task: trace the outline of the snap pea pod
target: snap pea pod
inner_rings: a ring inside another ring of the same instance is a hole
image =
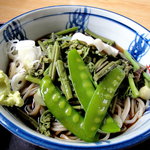
[[[114,69],[106,75],[106,76],[100,83],[97,87],[91,100],[88,106],[88,109],[87,109],[84,121],[84,124],[85,132],[88,132],[89,136],[93,137],[94,135],[102,124],[103,120],[107,113],[108,108],[110,105],[112,98],[113,98],[116,91],[120,84],[124,78],[125,77],[125,73],[121,68],[117,67]]]
[[[95,90],[95,88],[91,80],[91,75],[88,69],[85,65],[84,62],[76,50],[74,49],[75,50],[71,50],[68,54],[68,60],[69,72],[71,77],[72,83],[78,98],[80,102],[84,109],[85,110],[87,110],[87,108]]]
[[[88,106],[95,91],[95,88],[90,79],[91,75],[89,71],[86,67],[82,59],[76,50],[71,50],[68,54],[68,65],[71,78],[73,85],[74,88],[78,98],[85,111],[87,111]],[[108,130],[104,130],[108,127],[110,127],[111,129],[109,130],[112,132],[116,132],[120,131],[120,129],[116,123],[112,121],[112,122],[107,121],[107,119],[109,120],[113,120],[110,115],[106,119],[105,123],[103,124],[103,128],[101,129],[105,132],[108,132]],[[113,126],[115,128],[111,128]]]
[[[103,123],[100,129],[105,132],[108,133],[115,133],[120,131],[120,128],[117,124],[116,126],[117,122],[109,115],[107,115],[103,122]]]
[[[56,68],[60,79],[63,90],[65,95],[67,99],[68,100],[72,98],[73,97],[72,94],[71,88],[69,82],[65,69],[63,61],[59,60],[57,60],[56,64]]]
[[[74,134],[77,136],[81,139],[85,141],[90,142],[96,141],[99,139],[94,135],[92,138],[90,135],[90,138],[87,131],[86,133],[83,127],[83,117],[74,109],[73,108],[68,102],[65,98],[66,97],[62,97],[60,92],[58,90],[53,84],[50,78],[51,77],[45,76],[42,80],[40,85],[41,91],[41,93],[43,97],[45,103],[49,110],[64,126]]]

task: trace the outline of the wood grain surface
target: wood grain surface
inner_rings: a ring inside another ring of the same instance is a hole
[[[25,12],[35,9],[47,6],[62,5],[83,5],[92,6],[109,10],[113,11],[122,15],[126,16],[135,21],[139,23],[143,26],[150,30],[150,0],[0,0],[0,23],[2,23],[6,22],[11,19]]]

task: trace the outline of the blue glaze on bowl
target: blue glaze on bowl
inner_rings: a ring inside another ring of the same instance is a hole
[[[150,45],[150,39],[147,39],[146,35],[145,34],[139,35],[138,34],[134,37],[136,38],[130,43],[128,50],[134,58],[136,60],[139,62],[142,57],[148,52]]]

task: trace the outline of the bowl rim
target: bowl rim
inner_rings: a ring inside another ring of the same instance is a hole
[[[148,29],[147,28],[136,21],[130,18],[126,17],[126,16],[115,12],[107,9],[96,7],[92,6],[80,5],[53,5],[54,6],[39,7],[41,8],[33,9],[31,10],[16,16],[4,23],[0,23],[3,25],[0,26],[0,30],[6,25],[16,19],[27,14],[29,14],[33,12],[46,9],[50,8],[61,7],[84,7],[96,9],[104,11],[115,14],[126,19],[131,21],[132,22],[133,22],[149,32],[150,34],[150,30]]]
[[[111,149],[118,149],[128,147],[132,145],[132,146],[149,138],[150,136],[150,129],[149,129],[141,134],[138,135],[133,138],[128,140],[124,140],[123,142],[115,143],[107,145],[89,145],[85,146],[81,145],[74,145],[74,143],[71,147],[71,145],[63,144],[63,141],[61,144],[56,142],[47,140],[37,137],[17,126],[9,120],[2,114],[0,112],[0,124],[14,134],[27,141],[33,144],[40,146],[44,148],[52,148],[57,149],[59,145],[63,147],[60,149],[76,149],[80,148],[85,149],[99,148],[107,150]],[[91,6],[79,5],[56,5],[54,6],[49,6],[43,7],[26,12],[15,17],[10,20],[2,25],[0,28],[0,30],[14,20],[20,17],[31,13],[34,12],[50,8],[69,7],[83,7],[95,9],[100,10],[111,13],[126,19],[136,24],[147,31],[149,34],[150,32],[150,30],[133,20],[125,16],[115,12],[109,10]],[[44,141],[41,141],[42,140]]]
[[[3,115],[0,112],[0,120],[3,120],[0,123],[0,124],[12,133],[24,140],[41,147],[45,148],[49,148],[58,149],[59,146],[61,146],[61,149],[68,150],[73,149],[71,150],[82,149],[86,149],[101,148],[101,150],[115,150],[123,148],[127,148],[128,147],[133,146],[146,140],[150,137],[150,129],[146,131],[141,134],[136,136],[133,138],[128,140],[124,140],[124,141],[113,144],[109,143],[109,145],[102,145],[98,144],[94,145],[88,145],[88,143],[87,142],[87,146],[83,145],[73,145],[74,143],[67,145],[63,143],[63,141],[62,139],[62,143],[57,143],[54,141],[52,141],[40,138],[24,130],[18,126],[18,127],[10,121]],[[68,141],[64,141],[65,143]]]

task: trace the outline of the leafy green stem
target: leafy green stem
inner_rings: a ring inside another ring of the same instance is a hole
[[[139,92],[136,86],[134,81],[133,76],[134,75],[130,74],[128,76],[129,85],[131,89],[133,98],[137,98],[139,96]]]

